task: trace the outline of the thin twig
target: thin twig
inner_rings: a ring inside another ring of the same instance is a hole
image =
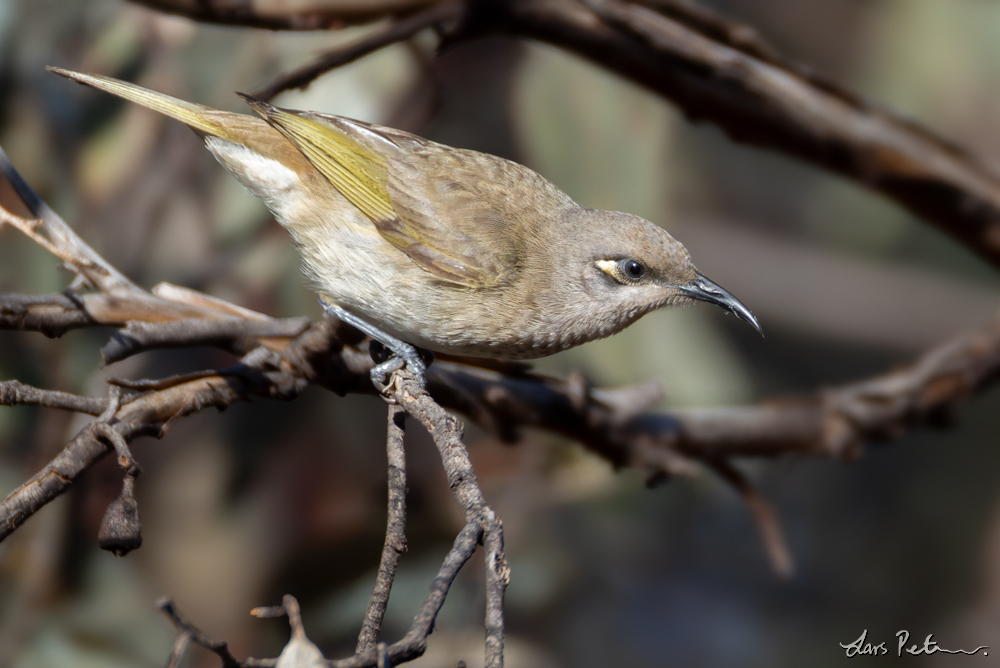
[[[16,380],[0,381],[0,405],[10,406],[25,405],[32,405],[78,412],[98,416],[104,412],[108,404],[106,399],[87,397],[64,392],[39,389],[22,383]]]
[[[375,586],[365,616],[355,652],[359,654],[374,648],[378,641],[382,623],[400,556],[407,548],[405,533],[406,505],[406,474],[405,453],[403,444],[405,429],[405,413],[399,405],[389,404],[388,409],[387,442],[388,466],[388,502],[386,535]]]
[[[192,639],[191,633],[187,631],[183,631],[175,638],[166,668],[178,668],[183,658],[187,648]]]
[[[243,664],[230,653],[226,641],[216,641],[208,637],[199,629],[188,622],[179,613],[170,599],[165,597],[157,601],[155,607],[168,616],[172,622],[182,633],[188,635],[192,641],[213,652],[219,656],[225,668],[240,668]]]
[[[314,2],[304,1],[291,3],[286,0],[256,0],[252,3],[217,0],[129,0],[136,4],[170,14],[180,15],[199,22],[277,30],[326,30],[364,24],[386,17],[405,16],[442,0],[373,0],[340,2],[321,0]]]
[[[463,10],[462,2],[455,0],[449,0],[428,7],[422,11],[389,23],[361,39],[325,52],[313,61],[297,69],[283,73],[270,83],[252,93],[253,97],[269,101],[281,92],[295,88],[304,89],[314,80],[328,71],[355,61],[383,47],[408,39],[420,31],[433,26],[457,20]]]
[[[386,648],[385,653],[394,665],[408,661],[420,656],[426,651],[427,639],[433,630],[434,623],[451,587],[464,564],[471,558],[480,543],[482,536],[483,528],[478,522],[469,522],[457,536],[438,573],[430,585],[430,591],[404,638]],[[331,668],[369,668],[377,665],[378,651],[373,648],[347,659],[331,662]]]
[[[15,227],[51,252],[89,281],[95,287],[107,292],[138,290],[137,286],[106,261],[87,244],[45,203],[16,170],[4,151],[0,147],[0,175],[10,182],[18,196],[37,220],[25,219],[0,208],[0,225],[6,223]]]
[[[753,485],[744,473],[727,460],[716,458],[708,461],[708,465],[713,469],[742,496],[757,525],[760,536],[775,573],[782,577],[791,577],[794,571],[794,561],[785,539],[780,520],[774,509]]]
[[[249,659],[239,660],[229,651],[227,642],[214,640],[183,618],[174,605],[172,600],[167,597],[163,597],[157,601],[156,608],[166,614],[181,634],[189,636],[191,642],[195,643],[216,654],[221,660],[224,668],[273,668],[277,661],[273,659]]]

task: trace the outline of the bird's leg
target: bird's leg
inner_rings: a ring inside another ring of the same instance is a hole
[[[393,357],[376,365],[371,371],[371,377],[374,384],[382,391],[388,386],[391,376],[405,366],[417,379],[423,388],[425,384],[424,374],[428,365],[421,353],[431,354],[388,334],[354,314],[321,298],[320,302],[326,312],[359,329],[393,353]]]

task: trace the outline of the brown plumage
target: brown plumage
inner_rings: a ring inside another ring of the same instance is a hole
[[[154,109],[186,123],[204,138],[207,147],[238,180],[265,203],[298,243],[309,282],[331,304],[401,340],[434,351],[483,357],[535,358],[616,333],[646,313],[663,306],[701,300],[719,305],[760,329],[751,313],[733,296],[697,272],[686,249],[665,231],[636,215],[583,208],[533,170],[496,156],[440,145],[408,133],[326,114],[285,110],[242,96],[263,119],[209,109],[114,79],[51,68],[55,72]]]

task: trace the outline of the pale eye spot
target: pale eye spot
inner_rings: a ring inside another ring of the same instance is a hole
[[[600,260],[595,262],[598,268],[606,274],[610,276],[623,285],[633,285],[638,283],[646,276],[646,267],[639,261],[629,258],[618,260]]]

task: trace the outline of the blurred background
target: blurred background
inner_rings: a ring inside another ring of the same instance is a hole
[[[512,579],[508,594],[508,666],[839,666],[849,661],[840,647],[868,631],[869,642],[886,642],[890,655],[853,659],[869,665],[990,665],[1000,653],[1000,395],[994,390],[968,403],[955,429],[916,432],[887,447],[872,447],[854,464],[810,458],[739,462],[779,510],[797,566],[791,580],[774,576],[742,499],[709,474],[648,491],[635,472],[620,472],[572,443],[534,432],[512,447],[470,428],[468,442],[488,500],[504,521]],[[425,34],[322,77],[307,90],[278,97],[281,106],[320,110],[399,127],[448,144],[496,153],[535,168],[586,206],[626,210],[660,223],[688,246],[702,271],[735,292],[759,317],[768,338],[706,306],[651,314],[621,335],[546,359],[538,366],[552,373],[582,372],[597,386],[660,380],[666,394],[658,409],[743,403],[863,378],[905,362],[932,345],[995,317],[1000,286],[995,270],[894,205],[826,172],[732,143],[715,128],[688,123],[671,105],[594,67],[545,46],[493,38],[434,56],[434,36]],[[105,507],[119,492],[121,473],[109,458],[0,545],[0,666],[161,666],[175,633],[151,604],[164,593],[207,634],[228,641],[236,656],[275,657],[288,637],[284,620],[253,620],[248,610],[298,596],[309,635],[332,658],[351,654],[382,547],[385,505],[384,404],[376,398],[335,396],[314,388],[293,403],[259,402],[181,420],[160,440],[137,440],[133,451],[145,470],[136,487],[145,531],[143,548],[121,560],[96,548],[96,531]],[[0,3],[0,143],[29,182],[103,256],[143,287],[173,281],[275,316],[321,315],[315,297],[302,286],[296,256],[283,231],[181,125],[43,71],[46,64],[110,74],[221,109],[245,110],[233,91],[248,91],[362,30],[296,34],[204,26],[113,0],[16,0]],[[783,53],[991,158],[1000,157],[1000,4],[978,0],[719,0],[709,4],[753,25]],[[106,393],[103,377],[157,377],[232,363],[226,354],[208,349],[147,354],[101,370],[98,352],[111,330],[83,330],[52,341],[34,333],[0,332],[0,378],[97,396]],[[382,637],[391,642],[405,632],[462,521],[428,438],[409,429],[409,550],[402,561]],[[0,409],[0,492],[7,494],[48,461],[85,422],[77,417],[23,407]],[[477,555],[452,590],[421,666],[482,665],[482,564]],[[63,290],[71,277],[50,255],[12,229],[0,229],[0,292],[42,293]],[[902,629],[950,648],[997,647],[988,657],[894,657],[895,632]],[[218,665],[215,657],[192,647],[187,666]]]

